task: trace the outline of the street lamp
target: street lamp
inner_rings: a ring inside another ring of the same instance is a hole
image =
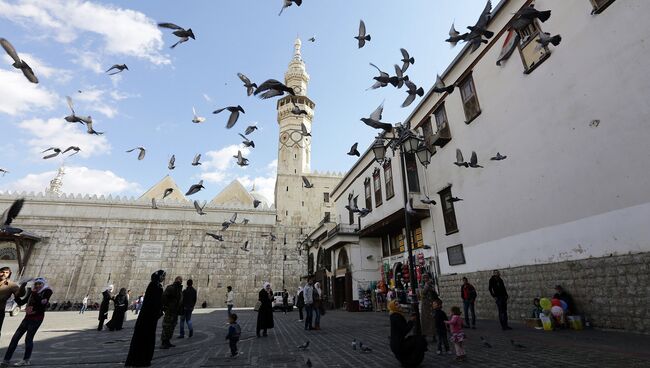
[[[373,144],[372,149],[375,156],[375,160],[379,163],[384,161],[386,153],[386,147],[390,146],[394,152],[398,147],[400,151],[402,184],[404,200],[404,206],[406,206],[408,195],[406,180],[405,161],[405,153],[417,155],[419,161],[426,167],[430,162],[432,154],[423,143],[423,139],[419,138],[416,133],[406,127],[398,126],[393,129],[393,132],[397,133],[397,137],[378,137]],[[417,283],[415,269],[415,265],[412,248],[412,243],[410,221],[410,217],[405,207],[404,209],[406,236],[406,244],[408,256],[409,276],[409,283],[414,295],[412,307],[416,316],[416,334],[421,336],[421,328],[419,308],[419,303],[417,295]],[[384,145],[384,140],[388,141],[388,145]],[[424,146],[424,151],[421,150]]]

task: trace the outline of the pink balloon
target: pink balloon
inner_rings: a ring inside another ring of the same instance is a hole
[[[563,314],[563,310],[561,306],[553,306],[551,309],[552,316],[559,317]]]

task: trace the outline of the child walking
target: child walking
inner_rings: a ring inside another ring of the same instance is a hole
[[[236,313],[232,313],[228,316],[230,325],[229,324],[228,333],[225,339],[229,340],[229,344],[231,352],[231,357],[236,357],[238,354],[237,344],[239,340],[241,333],[241,328],[237,322],[238,317]]]
[[[447,334],[447,330],[450,328],[445,324],[448,320],[448,316],[442,309],[442,300],[436,298],[432,303],[434,321],[434,325],[436,334],[437,342],[437,355],[441,355],[442,351],[443,343],[447,354],[451,354]]]
[[[451,339],[454,344],[455,349],[456,353],[456,361],[464,361],[466,358],[465,351],[463,346],[463,342],[465,337],[462,327],[463,327],[463,323],[461,317],[461,309],[457,306],[453,306],[451,310],[452,317],[450,321],[445,321],[444,323],[449,325],[452,335]]]

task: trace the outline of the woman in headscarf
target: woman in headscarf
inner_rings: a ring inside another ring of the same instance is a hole
[[[109,302],[113,298],[111,294],[113,291],[113,285],[109,285],[102,291],[102,301],[100,305],[98,318],[99,322],[97,330],[99,331],[103,331],[104,321],[108,318]]]
[[[110,321],[106,325],[110,331],[117,330],[121,330],[123,326],[124,317],[128,309],[128,299],[127,292],[126,288],[121,288],[118,294],[113,298],[114,306],[114,310]]]
[[[159,270],[151,275],[151,281],[147,287],[139,314],[135,325],[128,355],[125,364],[128,367],[150,367],[155,347],[157,321],[162,315],[162,296],[163,292],[162,283],[164,282],[166,274],[164,270]]]
[[[427,343],[425,338],[421,335],[417,336],[416,335],[407,337],[406,336],[411,330],[416,322],[416,317],[413,313],[407,323],[398,301],[393,300],[388,303],[388,308],[390,312],[390,324],[391,328],[390,345],[391,350],[399,362],[405,367],[417,367],[423,361]]]
[[[432,336],[432,338],[435,342],[435,334],[432,305],[433,301],[438,299],[438,295],[435,289],[433,282],[426,272],[422,276],[423,284],[421,302],[421,326],[422,334],[426,339],[426,336]]]
[[[315,321],[314,326],[314,330],[320,330],[320,319],[323,306],[322,297],[322,290],[319,282],[314,283],[313,304],[313,308]]]
[[[257,337],[260,337],[260,331],[263,331],[263,336],[267,336],[267,329],[273,328],[274,324],[272,306],[272,302],[273,294],[270,283],[265,282],[263,288],[259,292],[258,299],[261,304],[258,311],[256,330]]]
[[[28,291],[24,299],[16,301],[20,305],[27,304],[25,311],[25,316],[12,338],[5,354],[2,366],[8,366],[20,339],[26,332],[25,343],[25,350],[23,360],[15,364],[15,366],[25,366],[30,365],[30,360],[33,348],[33,339],[36,333],[43,321],[45,312],[49,306],[49,300],[53,292],[49,287],[45,279],[39,277],[34,280],[33,289]],[[25,291],[25,283],[22,284],[20,294]]]

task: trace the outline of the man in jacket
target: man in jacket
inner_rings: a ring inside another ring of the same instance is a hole
[[[162,326],[161,340],[162,342],[161,348],[166,349],[176,346],[170,343],[176,325],[178,321],[178,315],[183,311],[182,280],[182,276],[177,276],[173,284],[167,286],[162,296],[162,303],[164,315]]]
[[[180,333],[179,338],[184,338],[184,325],[186,322],[188,327],[189,333],[189,337],[193,337],[193,328],[191,319],[192,317],[193,310],[195,306],[197,298],[197,292],[195,288],[193,288],[193,280],[189,278],[186,282],[187,287],[182,293],[182,298],[183,312],[180,317]]]
[[[475,311],[475,302],[477,295],[476,289],[469,283],[467,277],[462,277],[463,283],[461,287],[461,297],[463,301],[464,312],[465,320],[465,324],[468,328],[470,325],[470,320],[469,313],[471,310],[471,323],[472,321],[471,328],[475,329],[476,320]]]
[[[503,331],[504,330],[510,330],[512,329],[508,324],[507,306],[508,296],[505,285],[502,279],[501,279],[499,270],[494,270],[492,276],[489,281],[489,291],[492,297],[494,297],[498,310],[499,320]]]
[[[1,330],[5,315],[5,309],[7,300],[13,295],[15,300],[18,300],[19,287],[20,286],[10,280],[11,275],[12,273],[10,267],[2,267],[0,270],[0,306],[2,312],[0,316],[0,330]]]
[[[313,316],[313,305],[314,301],[313,296],[314,291],[313,288],[313,280],[309,279],[303,290],[303,295],[305,307],[306,316],[305,323],[305,330],[312,330],[313,328],[312,322]]]

